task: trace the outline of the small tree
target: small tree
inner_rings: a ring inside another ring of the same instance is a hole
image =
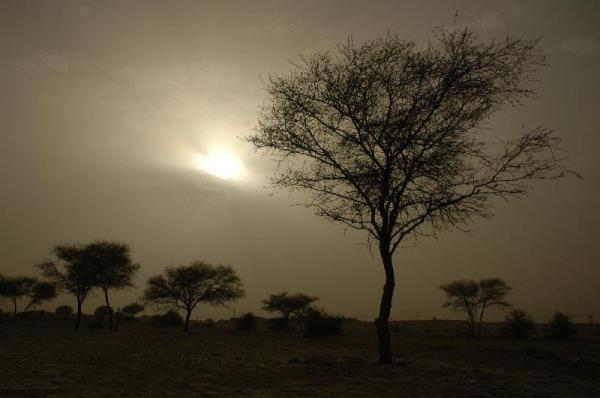
[[[52,250],[54,259],[44,261],[36,266],[42,271],[43,276],[51,281],[59,290],[63,290],[73,295],[76,299],[77,316],[76,318],[75,329],[78,329],[81,323],[82,315],[82,306],[88,296],[94,287],[95,281],[93,270],[90,264],[85,262],[83,256],[84,248],[77,244],[61,244],[55,246]]]
[[[184,331],[188,330],[191,314],[198,304],[203,303],[215,306],[222,305],[240,298],[244,295],[241,282],[234,269],[229,266],[219,265],[215,266],[202,262],[193,262],[189,265],[171,266],[166,269],[165,274],[152,277],[148,280],[148,285],[144,293],[144,301],[161,306],[183,309],[186,313],[184,324]]]
[[[27,293],[28,298],[29,296],[29,301],[23,311],[26,312],[30,308],[34,306],[39,305],[46,301],[54,299],[57,295],[57,290],[55,285],[49,282],[39,281],[36,280]]]
[[[133,263],[130,257],[130,249],[126,244],[108,241],[96,241],[86,245],[83,254],[83,261],[90,266],[94,277],[94,285],[100,288],[103,292],[106,307],[108,308],[109,330],[114,332],[113,312],[109,300],[109,290],[115,290],[127,288],[133,286],[133,277],[139,269],[139,265]]]
[[[55,313],[58,318],[64,319],[68,319],[72,316],[73,312],[73,307],[72,307],[68,305],[61,305],[55,309]]]
[[[299,293],[293,294],[289,294],[285,292],[270,295],[269,298],[262,301],[264,310],[268,312],[273,312],[281,314],[281,319],[286,330],[290,332],[289,320],[291,316],[298,315],[305,313],[313,302],[317,301],[318,298]]]
[[[467,315],[470,326],[470,333],[472,337],[481,336],[484,312],[487,308],[493,306],[506,307],[511,305],[505,300],[508,294],[512,289],[506,282],[498,278],[491,278],[487,279],[483,279],[478,282],[471,280],[460,280],[439,286],[445,292],[448,300],[443,306],[451,308],[456,311],[464,311]],[[478,326],[477,333],[475,327]]]

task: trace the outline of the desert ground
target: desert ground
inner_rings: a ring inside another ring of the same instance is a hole
[[[208,327],[196,322],[187,334],[176,328],[162,328],[140,321],[123,323],[117,333],[89,328],[84,322],[80,331],[72,330],[72,322],[53,320],[4,320],[0,324],[0,398],[69,397],[422,397],[600,397],[600,336],[589,333],[564,341],[547,340],[541,336],[523,341],[491,336],[477,340],[457,335],[459,323],[425,321],[394,324],[393,344],[397,357],[393,366],[376,365],[376,337],[369,324],[355,321],[345,325],[345,335],[318,339],[305,339],[298,333],[280,333],[263,330],[237,331],[224,322]]]

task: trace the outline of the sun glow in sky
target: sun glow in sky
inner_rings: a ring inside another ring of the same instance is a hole
[[[207,154],[199,155],[197,158],[196,164],[198,169],[220,178],[228,180],[240,177],[243,173],[243,169],[241,164],[237,157],[227,150],[221,149],[215,149]]]

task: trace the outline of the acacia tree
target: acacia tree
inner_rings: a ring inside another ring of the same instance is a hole
[[[109,290],[115,290],[127,288],[133,286],[133,277],[140,267],[138,264],[134,264],[130,256],[130,250],[127,245],[119,242],[103,241],[95,241],[85,246],[83,253],[83,259],[84,263],[89,265],[94,277],[94,286],[98,287],[102,290],[105,300],[105,305],[108,309],[109,331],[114,331],[113,311],[109,299]]]
[[[37,265],[44,276],[55,284],[59,290],[63,290],[72,294],[76,299],[77,316],[76,318],[75,329],[79,328],[82,316],[82,305],[94,287],[95,283],[95,276],[90,264],[84,261],[84,247],[76,244],[59,244],[52,249],[52,253],[55,259],[51,260],[47,260]]]
[[[389,319],[395,283],[393,256],[400,244],[408,238],[434,234],[452,227],[464,228],[473,216],[490,216],[490,199],[497,197],[507,199],[524,195],[532,180],[556,178],[564,175],[562,158],[555,156],[559,141],[548,128],[538,127],[516,139],[492,142],[485,134],[484,122],[506,104],[514,105],[533,94],[534,71],[546,62],[536,40],[508,37],[503,41],[480,42],[474,32],[439,29],[435,41],[424,47],[391,34],[358,46],[350,39],[338,48],[338,53],[317,53],[293,65],[293,70],[285,75],[270,77],[266,83],[269,100],[260,112],[256,129],[247,139],[255,148],[269,152],[279,164],[271,182],[274,187],[302,191],[306,196],[305,205],[315,210],[318,215],[368,233],[368,243],[376,243],[383,265],[385,280],[376,324],[378,333],[380,363],[392,363],[389,329]]]
[[[56,288],[52,283],[41,281],[34,277],[21,276],[13,277],[0,276],[0,295],[10,299],[13,305],[14,313],[14,318],[16,321],[18,314],[18,303],[21,298],[27,297],[30,299],[22,311],[25,312],[31,307],[52,299],[57,296]]]
[[[291,316],[301,314],[306,312],[311,304],[317,300],[318,298],[299,293],[293,294],[289,294],[286,292],[282,292],[282,293],[270,295],[268,299],[262,301],[264,310],[270,312],[277,312],[281,314],[281,318],[287,331],[290,331],[289,320]]]
[[[193,262],[188,266],[183,265],[167,267],[164,275],[159,275],[152,277],[148,280],[148,285],[144,293],[144,300],[150,303],[184,310],[186,314],[184,325],[184,331],[188,331],[189,322],[192,312],[199,303],[205,303],[215,306],[225,304],[243,297],[244,293],[241,282],[234,269],[229,266],[219,265],[215,266],[201,262]]]
[[[456,311],[464,311],[467,315],[470,327],[470,333],[472,337],[481,337],[484,312],[490,306],[507,307],[511,305],[506,301],[506,297],[512,289],[504,280],[497,278],[489,278],[483,279],[478,282],[471,280],[463,280],[455,281],[439,286],[446,293],[448,301],[442,306],[451,308]]]

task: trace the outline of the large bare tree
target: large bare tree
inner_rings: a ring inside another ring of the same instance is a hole
[[[270,77],[266,83],[269,99],[260,113],[257,128],[247,139],[255,148],[269,151],[278,162],[278,168],[271,180],[273,187],[304,191],[307,206],[315,209],[318,215],[368,233],[370,242],[377,244],[386,275],[377,323],[380,363],[392,363],[388,323],[395,284],[393,256],[400,243],[411,237],[433,234],[451,227],[464,228],[472,216],[490,216],[490,199],[496,197],[507,199],[524,195],[532,180],[556,178],[564,174],[562,159],[556,155],[559,140],[548,128],[538,127],[516,139],[489,141],[484,123],[504,105],[518,105],[522,99],[534,95],[535,70],[546,62],[536,40],[508,37],[500,41],[481,42],[471,30],[455,31],[437,29],[435,40],[423,47],[392,34],[357,46],[352,39],[339,46],[337,53],[318,53],[302,59],[288,74]]]

